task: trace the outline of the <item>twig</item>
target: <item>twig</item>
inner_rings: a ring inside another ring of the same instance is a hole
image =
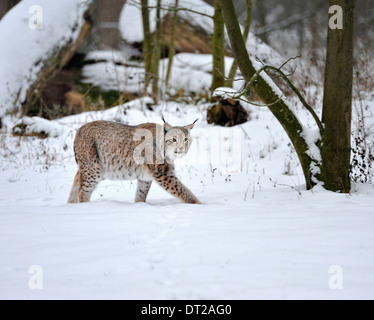
[[[309,105],[302,96],[298,90],[287,77],[280,69],[273,66],[267,65],[265,65],[261,68],[255,73],[242,92],[236,96],[231,97],[234,99],[239,99],[248,91],[250,87],[252,87],[257,79],[257,78],[262,71],[266,71],[268,69],[272,70],[280,74],[280,75],[286,82],[292,90],[298,97],[300,101],[303,105],[310,113],[314,119],[320,131],[321,135],[323,134],[324,130],[324,126],[315,112]],[[282,98],[279,98],[278,101],[274,102],[275,103],[269,104],[271,105],[275,104]],[[268,103],[267,106],[269,106],[269,105]]]
[[[295,187],[290,185],[277,183],[277,181],[273,181],[270,176],[269,179],[273,184],[274,182],[274,186],[280,186],[289,187],[297,192],[299,196],[302,196],[302,194],[300,190],[299,190]]]
[[[301,57],[299,54],[298,56],[292,57],[291,57],[286,61],[279,67],[279,70],[283,68],[289,61],[294,60],[301,58]]]

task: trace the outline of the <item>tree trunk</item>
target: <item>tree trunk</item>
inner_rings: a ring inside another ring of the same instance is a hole
[[[352,101],[353,61],[353,40],[355,0],[330,0],[330,6],[337,5],[343,9],[343,29],[328,29],[327,50],[322,121],[325,125],[325,131],[323,139],[322,157],[323,159],[322,174],[322,178],[325,184],[325,188],[333,191],[350,192],[350,181],[349,177],[351,146],[351,123]]]
[[[213,41],[213,46],[212,50],[213,54],[213,70],[211,92],[213,93],[215,89],[219,87],[223,87],[225,84],[225,62],[224,58],[225,52],[224,26],[224,22],[219,1],[220,0],[216,0],[215,3],[214,28]]]
[[[252,21],[252,0],[246,0],[246,10],[247,14],[246,15],[246,19],[243,34],[244,44],[245,42],[246,45],[249,34],[250,28]],[[227,87],[233,87],[234,80],[238,66],[238,64],[236,60],[234,60],[227,79],[225,85]]]
[[[21,1],[19,0],[8,0],[7,3],[8,10],[9,10]]]
[[[150,78],[152,70],[152,35],[150,30],[149,11],[148,4],[148,0],[141,0],[142,21],[143,27],[143,35],[144,39],[143,44],[143,53],[145,68],[145,79],[144,94],[146,94],[150,82]]]
[[[159,96],[159,66],[161,55],[161,39],[162,35],[161,16],[161,0],[157,0],[156,19],[156,31],[154,44],[153,49],[152,73],[152,96],[154,100],[155,104],[159,103],[158,102]]]
[[[321,138],[313,143],[313,148],[317,148],[320,154],[312,155],[316,152],[310,152],[311,144],[306,140],[303,127],[284,100],[280,98],[276,89],[265,76],[261,77],[254,67],[248,55],[240,30],[232,0],[219,0],[233,51],[239,67],[244,78],[251,86],[265,103],[284,128],[295,148],[303,170],[308,189],[318,182],[322,182],[325,188],[333,191],[350,192],[349,172],[350,164],[351,109],[353,68],[353,33],[355,0],[331,0],[329,5],[339,5],[343,10],[343,19],[344,23],[342,29],[329,29],[328,37],[324,100],[322,123],[284,74],[277,69],[269,67],[278,71],[297,95],[303,104],[313,116],[319,128]]]
[[[168,65],[166,77],[166,92],[168,91],[170,78],[171,71],[174,57],[175,53],[175,43],[176,26],[178,18],[177,9],[179,4],[179,0],[175,0],[175,2],[174,9],[175,9],[172,21],[171,29],[170,33],[170,37],[168,61]]]

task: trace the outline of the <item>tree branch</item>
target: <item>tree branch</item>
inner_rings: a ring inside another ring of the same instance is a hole
[[[306,101],[300,93],[299,91],[292,83],[288,78],[280,69],[273,66],[267,65],[266,65],[261,68],[255,73],[240,94],[236,96],[233,96],[233,99],[238,99],[245,95],[248,90],[252,87],[253,87],[255,82],[262,71],[266,71],[268,69],[272,70],[278,73],[285,80],[288,85],[292,90],[298,97],[300,101],[303,105],[310,113],[314,119],[320,131],[321,135],[323,135],[324,129],[324,127],[318,116],[313,109]],[[281,67],[285,65],[283,63],[283,65]]]

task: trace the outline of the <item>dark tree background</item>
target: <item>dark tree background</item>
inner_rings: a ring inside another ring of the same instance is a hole
[[[310,59],[313,64],[324,66],[325,52],[327,35],[325,25],[328,15],[328,0],[312,0],[308,1],[292,0],[253,0],[253,13],[251,31],[279,52],[287,56],[295,56],[300,54],[305,58]],[[118,30],[116,25],[121,8],[126,0],[95,0],[97,10],[96,14],[99,22],[97,26],[96,45],[100,50],[109,47],[117,47],[120,42]],[[355,32],[355,62],[359,61],[360,55],[374,53],[374,19],[373,0],[356,0]],[[246,17],[246,0],[233,0],[236,7],[240,21],[243,25]],[[0,0],[0,19],[10,8],[20,1],[18,0]],[[214,0],[203,0],[206,2],[214,6]]]
[[[328,18],[328,10],[329,2],[325,0],[312,0],[308,1],[292,0],[253,0],[253,13],[251,31],[258,35],[262,40],[269,44],[275,49],[282,54],[291,55],[301,53],[304,57],[312,59],[320,58],[325,58],[325,53],[326,39],[327,35],[325,25]],[[356,0],[355,34],[356,48],[363,50],[374,51],[374,44],[371,40],[374,36],[374,13],[373,0]],[[246,0],[233,0],[237,10],[239,21],[244,25]],[[214,5],[214,0],[203,0],[206,2]]]

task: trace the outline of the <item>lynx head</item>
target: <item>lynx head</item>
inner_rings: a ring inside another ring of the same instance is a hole
[[[190,135],[190,131],[194,126],[197,120],[191,124],[186,126],[176,126],[174,127],[169,124],[163,119],[164,123],[165,145],[165,155],[168,160],[173,160],[183,156],[187,153],[192,141],[192,139]]]

